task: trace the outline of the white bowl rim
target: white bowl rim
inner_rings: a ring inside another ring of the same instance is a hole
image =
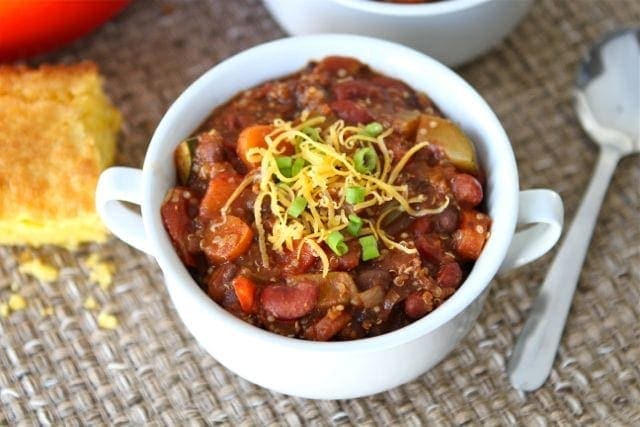
[[[417,4],[397,4],[380,1],[366,0],[323,0],[333,2],[349,8],[376,14],[399,16],[424,16],[441,15],[451,13],[470,8],[483,3],[487,3],[494,0],[445,0],[433,3]]]
[[[149,144],[143,166],[142,183],[142,217],[150,247],[156,249],[153,254],[165,274],[165,282],[170,295],[175,291],[171,286],[179,286],[191,301],[199,300],[220,322],[220,327],[234,328],[239,334],[238,339],[249,339],[271,345],[276,345],[301,351],[340,353],[365,353],[379,351],[412,341],[438,328],[468,308],[490,284],[505,256],[515,230],[518,205],[518,174],[514,154],[505,131],[492,109],[480,95],[459,75],[436,60],[423,53],[396,43],[370,37],[345,34],[321,34],[283,38],[255,46],[230,57],[212,67],[197,79],[174,101],[160,121]],[[236,60],[258,56],[261,51],[275,50],[287,44],[310,44],[315,42],[332,43],[338,45],[351,42],[356,43],[374,44],[380,48],[391,49],[426,65],[437,75],[444,76],[467,92],[470,101],[479,105],[488,121],[482,125],[493,133],[492,144],[503,151],[504,171],[511,179],[501,183],[500,194],[506,194],[498,216],[491,219],[503,226],[492,230],[492,234],[470,274],[451,297],[435,310],[415,322],[388,333],[372,337],[347,341],[327,342],[317,342],[278,335],[250,324],[236,317],[217,304],[200,288],[179,259],[168,238],[158,209],[152,209],[151,203],[144,202],[154,190],[150,177],[154,160],[160,150],[166,132],[181,116],[185,101],[194,97],[213,79],[218,75],[234,69]],[[167,278],[166,269],[171,266],[171,277]],[[480,267],[484,269],[484,279],[478,271]],[[172,283],[173,278],[179,283]]]

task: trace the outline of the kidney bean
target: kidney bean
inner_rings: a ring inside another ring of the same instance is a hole
[[[331,103],[330,106],[331,110],[340,118],[344,120],[348,124],[365,124],[373,121],[373,117],[369,113],[366,108],[350,100],[338,100]]]
[[[305,273],[313,266],[317,259],[317,257],[313,249],[306,243],[300,251],[300,255],[298,258],[298,253],[299,241],[294,243],[293,250],[290,251],[285,249],[279,257],[280,263],[285,274],[290,275],[297,275]]]
[[[480,182],[474,177],[468,174],[461,173],[455,175],[450,182],[453,194],[461,206],[473,207],[479,204],[483,198],[483,191]]]
[[[454,262],[453,263],[443,264],[439,269],[437,273],[436,280],[438,285],[442,287],[452,288],[456,288],[460,284],[462,280],[462,271],[458,263]]]
[[[405,299],[404,304],[404,308],[405,314],[409,317],[413,319],[417,319],[423,317],[433,309],[433,298],[431,294],[427,291],[423,292],[415,292],[411,294]]]
[[[279,319],[290,320],[299,318],[309,313],[316,306],[318,295],[318,288],[312,283],[304,281],[298,281],[295,286],[277,285],[270,285],[265,287],[262,292],[260,297],[260,301],[263,308],[267,313]]]

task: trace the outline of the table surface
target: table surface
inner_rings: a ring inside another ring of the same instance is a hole
[[[640,208],[638,193],[640,166],[637,155],[622,161],[610,187],[594,236],[553,371],[543,388],[525,395],[510,388],[504,365],[551,259],[551,255],[496,280],[478,322],[464,341],[438,366],[409,384],[368,398],[338,401],[312,401],[273,393],[236,377],[203,351],[181,323],[166,292],[160,271],[153,259],[113,239],[104,245],[88,245],[75,252],[49,247],[26,250],[62,268],[58,282],[45,284],[17,272],[18,256],[25,248],[0,247],[0,300],[17,288],[30,305],[0,321],[0,423],[130,424],[135,423],[182,424],[187,423],[318,425],[380,424],[563,424],[601,423],[627,425],[640,422]],[[570,221],[593,168],[596,153],[577,123],[569,94],[577,64],[589,45],[603,34],[621,26],[640,23],[640,2],[633,0],[538,0],[526,18],[507,39],[485,56],[458,70],[494,107],[512,141],[519,166],[521,188],[550,188],[562,194]],[[60,51],[31,62],[70,62],[88,58],[97,62],[106,78],[106,89],[125,117],[118,164],[141,166],[149,138],[166,108],[192,80],[223,59],[256,44],[285,36],[258,0],[206,1],[136,1],[120,15],[95,33]],[[106,291],[91,283],[81,260],[96,251],[117,265],[114,284]],[[89,294],[120,319],[116,331],[98,328],[95,312],[82,308]],[[40,307],[53,305],[53,315],[42,316]]]

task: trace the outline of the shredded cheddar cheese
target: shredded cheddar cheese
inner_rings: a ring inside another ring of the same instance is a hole
[[[395,163],[385,143],[385,139],[393,132],[390,128],[374,137],[366,133],[364,126],[347,126],[341,119],[323,128],[326,118],[321,116],[309,118],[304,114],[298,124],[277,119],[273,122],[274,130],[264,138],[266,146],[248,149],[247,158],[260,164],[259,168],[249,173],[227,201],[222,210],[223,217],[233,202],[245,188],[253,184],[259,189],[254,206],[255,225],[257,230],[259,247],[263,265],[269,267],[268,245],[273,251],[293,250],[295,242],[303,242],[298,247],[298,258],[303,244],[307,244],[321,260],[324,276],[329,272],[329,259],[320,245],[332,232],[345,230],[349,223],[348,214],[361,212],[373,207],[383,207],[382,213],[375,219],[362,218],[367,226],[362,231],[372,235],[390,249],[394,248],[409,253],[416,253],[415,249],[408,246],[403,242],[395,242],[383,230],[384,220],[392,211],[403,211],[415,217],[442,212],[448,205],[448,199],[440,206],[434,209],[416,209],[411,205],[425,201],[423,196],[410,197],[408,186],[404,184],[396,184],[396,180],[413,155],[429,143],[423,142],[414,146]],[[278,164],[278,158],[291,146],[295,147],[295,153],[290,156],[292,160],[304,164],[294,175],[283,173]],[[370,170],[363,171],[354,160],[354,153],[361,149],[376,150],[376,165]],[[347,201],[346,190],[351,187],[359,189],[364,195],[363,200],[353,203]],[[291,215],[290,210],[296,199],[302,197],[306,203],[299,215]],[[264,208],[269,207],[269,233],[265,227]]]

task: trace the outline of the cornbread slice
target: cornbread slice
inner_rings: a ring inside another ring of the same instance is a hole
[[[95,188],[100,171],[112,163],[115,155],[116,139],[121,123],[121,115],[111,104],[102,90],[102,80],[94,63],[85,62],[69,66],[44,66],[34,70],[21,67],[0,66],[0,244],[28,244],[32,245],[53,244],[72,247],[87,241],[105,241],[107,233],[96,212],[94,202]]]

